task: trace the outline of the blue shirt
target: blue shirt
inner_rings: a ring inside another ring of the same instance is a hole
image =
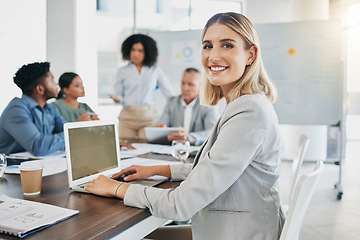
[[[7,154],[27,151],[36,156],[42,156],[50,154],[58,150],[64,149],[64,142],[63,125],[65,121],[61,116],[53,105],[47,103],[42,109],[37,102],[27,95],[23,95],[21,98],[14,97],[3,112],[0,118],[0,152]]]
[[[171,84],[168,79],[164,73],[159,67],[155,66],[150,67],[146,66],[142,66],[141,72],[139,72],[134,64],[131,63],[126,66],[119,68],[116,77],[115,89],[115,93],[121,100],[121,104],[125,106],[136,106],[155,105],[156,100],[155,93],[157,86],[167,98],[175,95]]]

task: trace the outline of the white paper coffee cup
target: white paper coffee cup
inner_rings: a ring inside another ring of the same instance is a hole
[[[20,165],[20,172],[21,182],[24,196],[25,195],[36,195],[41,193],[42,177],[43,170],[44,166],[42,162],[38,160],[34,160],[36,161],[30,161],[22,162]]]

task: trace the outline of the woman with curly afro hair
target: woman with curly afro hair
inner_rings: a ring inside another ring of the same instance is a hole
[[[119,116],[119,138],[136,138],[145,139],[144,127],[153,126],[158,116],[157,112],[154,106],[156,100],[155,95],[155,91],[159,88],[166,97],[174,96],[174,92],[170,83],[164,73],[156,64],[158,53],[156,42],[149,36],[141,34],[133,34],[126,39],[123,43],[121,49],[123,60],[129,61],[129,64],[118,69],[116,76],[116,81],[114,89],[114,94],[109,94],[109,97],[123,106]]]

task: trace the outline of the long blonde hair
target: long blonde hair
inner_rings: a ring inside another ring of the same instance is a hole
[[[243,95],[247,95],[257,93],[264,93],[273,104],[276,100],[277,92],[275,87],[272,82],[271,82],[263,65],[261,56],[260,45],[257,34],[251,22],[242,14],[231,12],[219,13],[210,18],[207,22],[202,33],[202,41],[208,29],[212,24],[217,23],[227,26],[242,37],[245,43],[245,47],[248,51],[254,45],[257,49],[257,53],[253,62],[251,65],[247,65],[243,74],[234,87],[229,93],[228,96],[231,101]],[[224,97],[220,87],[212,85],[209,81],[205,72],[204,74],[200,96],[200,100],[202,104],[211,106],[216,105],[221,98]]]

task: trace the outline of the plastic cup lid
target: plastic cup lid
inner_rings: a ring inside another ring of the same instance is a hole
[[[21,163],[20,166],[20,170],[28,170],[26,171],[34,170],[43,169],[44,167],[43,163],[41,161],[37,160],[33,161],[26,161]]]

